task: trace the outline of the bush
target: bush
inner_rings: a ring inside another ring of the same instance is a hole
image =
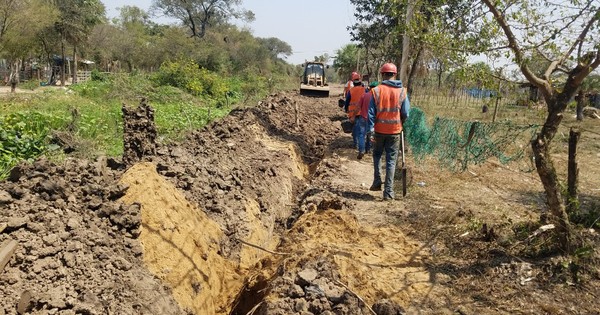
[[[54,127],[64,123],[61,118],[36,112],[23,112],[21,113],[14,113],[0,118],[0,178],[5,177],[13,166],[22,160],[32,160],[45,152],[47,148],[48,132]]]
[[[172,62],[168,61],[162,64],[159,70],[153,77],[156,84],[161,85],[167,85],[180,88],[195,96],[208,96],[217,99],[223,99],[227,94],[229,90],[226,80],[221,77],[217,74],[206,69],[201,69],[195,61],[188,60]]]

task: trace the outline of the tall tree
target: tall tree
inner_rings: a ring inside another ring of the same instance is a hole
[[[64,49],[65,42],[71,44],[73,48],[74,65],[75,69],[73,76],[73,82],[76,83],[77,53],[77,47],[82,43],[86,41],[94,26],[106,20],[105,15],[105,8],[103,4],[100,0],[53,0],[59,12],[59,20],[55,24],[55,29],[61,36],[61,52],[63,60],[63,64],[61,74],[61,85],[64,86],[66,77],[65,74],[66,55]]]
[[[207,28],[223,22],[227,22],[231,18],[240,19],[246,21],[254,21],[254,14],[252,11],[239,8],[242,2],[241,0],[153,0],[153,9],[159,11],[166,16],[179,20],[188,27],[193,37],[204,38]]]
[[[531,143],[535,159],[536,168],[544,188],[550,213],[550,219],[557,224],[557,229],[563,249],[569,250],[571,242],[569,217],[567,213],[559,181],[550,152],[552,141],[557,132],[563,118],[563,114],[569,101],[574,97],[585,78],[600,65],[600,3],[596,0],[568,0],[560,2],[544,0],[535,1],[527,0],[482,0],[489,12],[493,17],[489,26],[503,36],[498,37],[497,46],[506,48],[508,55],[526,79],[540,90],[546,103],[547,115],[543,127]],[[543,73],[537,74],[531,66],[531,56],[534,52],[539,53],[548,60],[549,64]],[[560,73],[565,73],[566,77],[561,80]]]
[[[268,38],[256,38],[271,54],[271,58],[276,59],[280,57],[287,58],[292,54],[292,47],[286,42],[274,37]]]
[[[334,58],[333,66],[337,73],[340,78],[349,78],[352,71],[357,71],[357,60],[360,48],[355,44],[348,44],[336,51],[336,55]]]

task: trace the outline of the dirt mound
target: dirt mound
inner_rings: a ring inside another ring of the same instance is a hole
[[[149,163],[142,163],[132,167],[123,175],[121,182],[129,186],[127,193],[121,200],[127,204],[139,204],[141,208],[142,224],[139,239],[143,248],[143,260],[152,273],[172,288],[175,299],[191,314],[205,314],[222,313],[218,310],[227,310],[243,283],[234,264],[220,256],[223,234],[218,225],[211,220],[200,210],[189,203],[179,191],[156,172],[156,165]]]
[[[413,300],[425,297],[433,288],[425,263],[421,246],[417,243],[408,240],[399,231],[389,228],[373,228],[366,226],[361,226],[353,215],[347,211],[326,210],[306,213],[283,238],[282,244],[278,250],[288,254],[272,264],[279,267],[278,274],[269,285],[270,292],[259,307],[257,314],[289,314],[295,312],[309,311],[315,314],[372,314],[368,308],[384,298],[400,306],[411,304]],[[234,314],[244,314],[242,311]]]
[[[150,313],[159,314],[181,314],[180,308],[164,285],[147,271],[142,262],[142,249],[137,238],[140,224],[139,207],[123,205],[115,201],[124,194],[126,187],[116,182],[121,173],[108,168],[106,158],[94,162],[67,160],[64,165],[58,166],[42,158],[31,165],[23,164],[12,170],[11,180],[0,184],[0,195],[5,196],[0,212],[0,227],[4,222],[8,227],[0,232],[0,242],[12,239],[18,241],[18,248],[0,276],[0,313],[16,314],[17,303],[21,300],[21,307],[35,313],[57,313],[63,311],[91,314],[113,313],[118,314]]]
[[[153,155],[156,153],[156,146],[157,130],[154,121],[154,109],[148,105],[144,97],[136,108],[128,108],[124,103],[122,107],[123,123],[123,137],[124,143],[123,162],[127,165],[131,165],[142,160],[144,156]]]

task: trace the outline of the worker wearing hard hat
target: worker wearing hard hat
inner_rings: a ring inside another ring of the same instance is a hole
[[[366,139],[367,132],[367,128],[368,112],[370,102],[372,97],[372,93],[371,89],[379,85],[379,82],[373,81],[366,90],[366,92],[361,98],[359,105],[359,115],[356,116],[354,131],[357,135],[358,143],[358,154],[357,159],[362,159],[365,153],[367,153],[370,151],[371,143],[369,139]]]
[[[380,85],[372,89],[372,96],[369,107],[368,114],[368,129],[370,133],[370,137],[373,142],[374,179],[370,190],[377,191],[381,190],[382,184],[380,170],[380,161],[384,151],[386,155],[386,170],[383,194],[383,200],[389,200],[394,199],[393,183],[401,138],[401,133],[403,129],[403,123],[408,117],[410,106],[406,88],[404,88],[400,80],[395,80],[397,73],[397,67],[392,63],[386,63],[381,67],[380,72],[382,77],[382,81]]]
[[[348,116],[349,121],[353,124],[352,134],[354,147],[357,148],[359,140],[356,131],[356,124],[355,124],[357,116],[360,116],[360,101],[365,93],[365,89],[362,85],[362,83],[360,80],[360,75],[356,74],[355,78],[356,78],[353,82],[353,87],[347,92],[346,96],[346,100],[344,108]]]
[[[352,72],[350,76],[350,80],[345,84],[343,93],[344,97],[345,97],[349,90],[354,86],[353,83],[354,81],[359,80],[360,80],[360,75],[356,72]]]

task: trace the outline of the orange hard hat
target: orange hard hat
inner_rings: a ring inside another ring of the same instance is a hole
[[[381,67],[380,72],[381,73],[391,73],[396,74],[397,72],[397,68],[395,64],[391,63],[386,63]]]
[[[360,80],[360,74],[356,72],[352,72],[351,77],[352,80]]]

